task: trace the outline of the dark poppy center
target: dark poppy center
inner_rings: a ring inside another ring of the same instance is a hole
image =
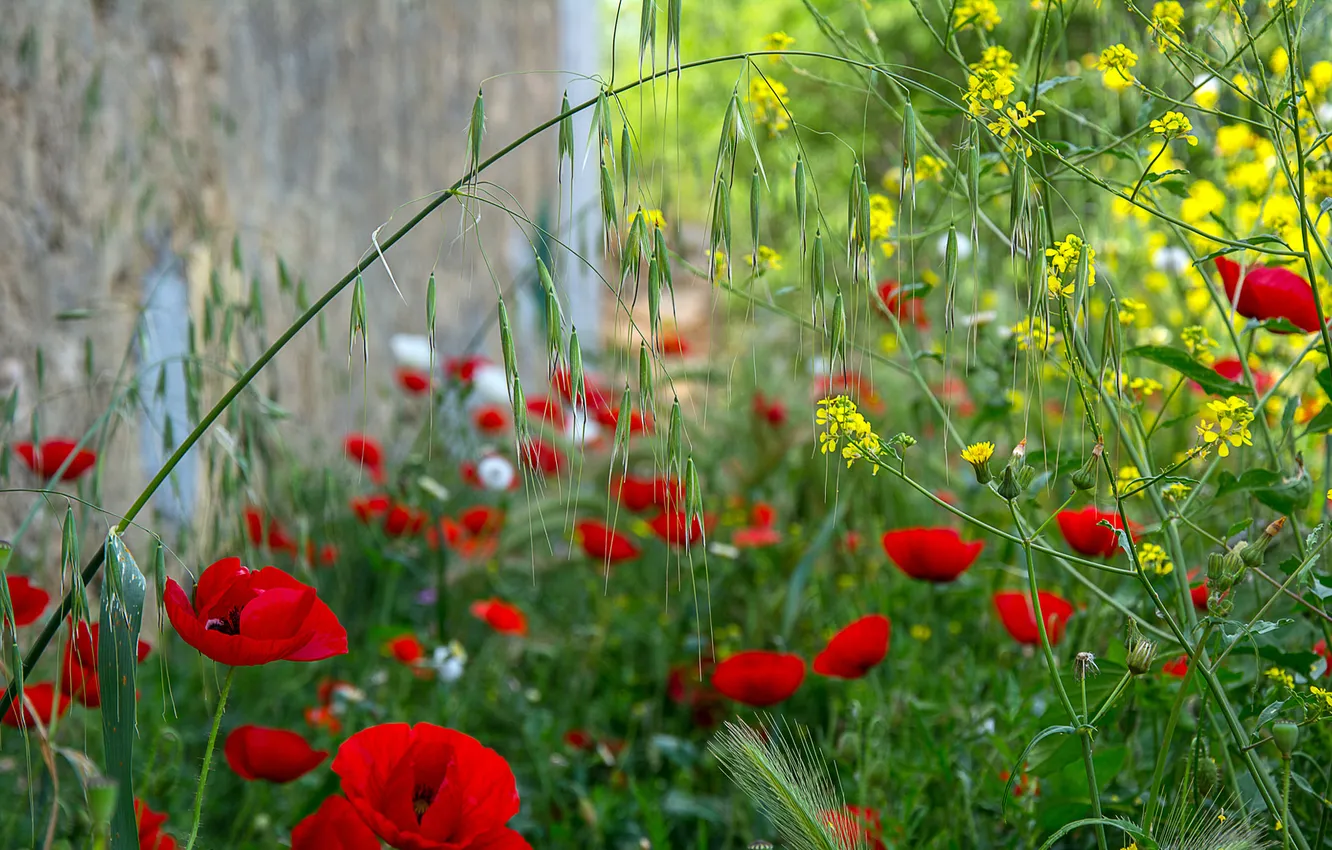
[[[241,607],[237,606],[230,609],[224,617],[209,619],[205,626],[207,630],[214,631],[229,635],[239,635]]]
[[[414,789],[413,798],[413,809],[419,824],[432,803],[437,793],[437,789],[421,785],[416,785]]]

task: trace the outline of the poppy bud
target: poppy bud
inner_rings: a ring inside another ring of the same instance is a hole
[[[118,792],[118,784],[113,780],[101,778],[90,780],[87,785],[87,792],[89,811],[95,830],[109,825],[114,812]]]
[[[1265,551],[1273,538],[1280,532],[1285,523],[1285,517],[1280,517],[1267,526],[1262,536],[1255,542],[1245,547],[1240,556],[1245,567],[1256,567],[1262,564]],[[1234,579],[1238,581],[1242,572]]]
[[[1075,489],[1085,491],[1094,489],[1096,481],[1096,470],[1104,450],[1103,442],[1098,441],[1095,445],[1090,456],[1082,466],[1069,477]]]
[[[1289,722],[1277,722],[1272,729],[1272,738],[1283,759],[1289,759],[1298,742],[1299,736],[1299,728],[1296,724]]]
[[[1203,757],[1198,760],[1195,780],[1198,790],[1204,797],[1210,794],[1220,783],[1221,776],[1220,769],[1215,760],[1210,757]]]

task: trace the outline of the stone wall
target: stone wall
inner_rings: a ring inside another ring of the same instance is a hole
[[[277,295],[277,257],[319,294],[370,248],[372,231],[390,219],[385,235],[411,216],[423,196],[453,182],[464,170],[467,124],[479,84],[493,74],[558,67],[557,0],[8,0],[0,17],[0,385],[20,387],[18,418],[5,440],[23,439],[35,407],[45,434],[82,434],[114,397],[117,371],[132,346],[146,275],[163,260],[181,259],[197,306],[212,270],[229,268],[233,239],[238,236],[246,271],[237,286],[259,274],[265,294],[267,333],[273,339],[297,312],[290,296]],[[285,435],[292,444],[328,448],[350,427],[381,428],[388,420],[389,336],[396,331],[422,331],[426,276],[438,264],[441,347],[457,351],[494,306],[493,285],[477,240],[501,282],[507,282],[516,228],[503,214],[487,209],[478,233],[460,234],[460,209],[452,204],[392,250],[389,261],[404,297],[400,299],[380,266],[366,274],[370,327],[370,387],[363,397],[358,369],[349,370],[346,345],[349,292],[331,306],[326,350],[309,330],[281,357],[263,389],[294,415]],[[515,74],[486,83],[486,151],[492,151],[557,111],[563,80],[551,74]],[[555,138],[548,133],[487,174],[531,213],[555,201]],[[106,459],[104,502],[112,511],[127,505],[146,478],[132,416],[118,430]],[[28,507],[17,497],[0,500],[3,528]],[[46,356],[46,382],[39,394],[33,365],[39,345]],[[85,375],[85,341],[92,340],[95,373]]]

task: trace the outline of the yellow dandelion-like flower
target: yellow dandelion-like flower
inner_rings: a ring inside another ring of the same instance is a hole
[[[986,441],[972,444],[962,451],[961,458],[968,463],[977,464],[983,464],[990,460],[993,456],[995,448],[994,443]]]

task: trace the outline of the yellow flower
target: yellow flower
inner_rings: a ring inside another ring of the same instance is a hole
[[[968,89],[963,96],[973,114],[981,114],[988,108],[1000,110],[1015,88],[1013,81],[1007,77],[992,69],[982,69],[968,76]]]
[[[795,39],[783,31],[775,31],[764,37],[764,50],[773,51],[785,51],[794,43]],[[775,56],[770,56],[771,61],[775,63],[779,61],[781,57]]]
[[[781,255],[769,246],[759,244],[757,254],[757,262],[754,254],[746,254],[744,258],[746,264],[753,268],[756,276],[761,276],[768,271],[780,271],[783,267],[783,259]]]
[[[982,464],[988,462],[992,457],[994,453],[994,443],[986,441],[972,444],[962,451],[961,458],[965,461],[972,464]]]
[[[916,179],[919,181],[928,181],[943,173],[946,169],[946,162],[927,154],[920,154],[916,160]]]
[[[958,31],[963,31],[976,25],[987,31],[992,31],[1002,20],[994,0],[959,0],[954,10],[953,21],[953,28]]]
[[[870,195],[870,237],[872,241],[879,241],[887,238],[895,221],[895,217],[890,200],[885,195],[875,193]]]
[[[1326,702],[1328,710],[1332,710],[1332,691],[1315,686],[1310,686],[1310,693],[1316,697],[1320,697]]]
[[[909,633],[912,638],[923,642],[929,640],[932,636],[932,630],[928,625],[920,624],[914,624],[909,627]]]
[[[1135,81],[1130,69],[1136,65],[1138,58],[1136,54],[1125,45],[1121,43],[1107,48],[1101,53],[1096,68],[1102,72],[1104,86],[1113,91],[1119,91],[1132,86]]]
[[[1004,139],[1009,150],[1014,151],[1020,146],[1024,149],[1025,155],[1029,157],[1032,153],[1032,149],[1025,139],[1021,139],[1014,130],[1024,130],[1033,125],[1038,117],[1045,115],[1043,109],[1028,113],[1026,102],[1021,100],[1015,106],[1011,106],[994,121],[988,124],[988,129],[1000,139]]]
[[[1095,282],[1095,251],[1075,234],[1068,234],[1064,240],[1055,243],[1053,248],[1046,249],[1047,267],[1047,287],[1051,295],[1069,296],[1073,293],[1076,281],[1074,280],[1082,253],[1085,248],[1088,264],[1088,277],[1086,284],[1091,287]]]
[[[648,225],[660,229],[664,229],[668,226],[661,209],[652,209],[644,210],[641,207],[631,214],[627,222],[631,226],[641,213]]]
[[[1231,446],[1252,445],[1251,432],[1248,427],[1254,417],[1253,411],[1247,402],[1239,397],[1232,396],[1224,402],[1220,400],[1209,402],[1208,406],[1215,418],[1214,423],[1204,414],[1195,430],[1203,440],[1205,448],[1215,444],[1220,458],[1228,457]]]
[[[1286,74],[1289,67],[1289,56],[1287,50],[1282,46],[1277,46],[1270,55],[1267,63],[1269,68],[1273,74],[1278,76]]]
[[[856,404],[846,395],[820,399],[815,418],[817,424],[823,429],[818,436],[821,454],[839,451],[849,467],[858,459],[871,458],[878,455],[882,447],[880,439],[874,432],[869,422],[858,412]],[[877,464],[871,467],[872,474],[877,474],[878,468]]]
[[[1145,303],[1136,299],[1126,297],[1120,300],[1118,315],[1120,324],[1127,327],[1136,324],[1141,316],[1145,318],[1147,307]]]
[[[1289,689],[1293,689],[1294,685],[1294,681],[1292,675],[1274,666],[1268,669],[1264,672],[1264,676],[1270,680]]]
[[[1190,120],[1180,112],[1170,111],[1162,115],[1162,118],[1151,121],[1150,128],[1153,133],[1162,137],[1167,141],[1179,138],[1185,138],[1191,146],[1198,144],[1195,136],[1191,135],[1192,127]]]
[[[1035,348],[1043,352],[1047,350],[1056,335],[1048,330],[1042,318],[1037,317],[1033,320],[1025,319],[1008,329],[1016,343],[1018,350],[1024,351]]]
[[[784,84],[770,77],[753,77],[750,82],[747,100],[750,106],[752,118],[754,122],[767,128],[770,135],[775,136],[790,126],[787,104],[788,91]]]
[[[1138,547],[1139,567],[1144,571],[1151,570],[1155,575],[1162,576],[1168,575],[1173,571],[1174,566],[1163,548],[1157,544],[1147,543]]]
[[[1166,53],[1169,48],[1179,46],[1183,30],[1182,26],[1184,11],[1180,3],[1169,0],[1154,3],[1151,17],[1149,31],[1157,43],[1159,52]]]
[[[1012,53],[1002,46],[996,45],[985,48],[980,61],[968,66],[974,72],[982,70],[991,70],[1014,81],[1018,75],[1019,69],[1018,65],[1014,62]]]
[[[1184,343],[1187,351],[1204,365],[1211,365],[1215,357],[1209,350],[1217,347],[1219,343],[1212,339],[1205,328],[1199,325],[1193,325],[1181,329],[1180,338]]]

